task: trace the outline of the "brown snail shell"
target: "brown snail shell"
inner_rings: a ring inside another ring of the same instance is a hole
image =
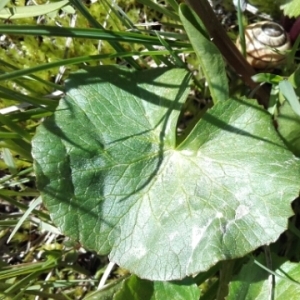
[[[291,48],[290,40],[288,35],[282,27],[278,24],[273,22],[268,21],[264,21],[249,25],[245,29],[246,58],[246,60],[255,68],[260,69],[273,68],[278,66],[284,63],[286,56],[285,51]],[[240,39],[238,37],[236,44],[240,51],[241,51]]]

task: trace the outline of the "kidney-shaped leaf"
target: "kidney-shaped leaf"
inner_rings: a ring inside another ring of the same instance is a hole
[[[276,240],[286,227],[287,219],[291,214],[290,202],[297,196],[299,187],[299,161],[286,149],[273,128],[270,116],[251,101],[240,101],[232,100],[218,103],[207,113],[181,145],[176,146],[176,125],[181,106],[188,91],[189,75],[182,69],[157,69],[145,71],[132,71],[110,66],[104,66],[72,75],[67,85],[67,95],[53,116],[45,121],[39,128],[33,142],[33,154],[38,186],[54,221],[64,233],[78,239],[87,247],[104,254],[110,253],[111,260],[141,277],[156,280],[178,279],[190,274],[206,270],[217,261],[242,256],[260,246]]]

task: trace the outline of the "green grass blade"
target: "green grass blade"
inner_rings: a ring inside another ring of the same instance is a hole
[[[20,203],[20,201],[14,199],[3,194],[1,188],[0,190],[0,195],[2,199],[6,201],[12,205],[13,205],[23,211],[26,211],[28,208],[28,206],[22,203]],[[50,222],[50,216],[47,214],[43,212],[36,210],[34,210],[33,213],[41,218],[42,218]],[[0,273],[1,275],[1,270]],[[0,279],[1,281],[1,277]]]
[[[173,11],[169,9],[159,5],[154,2],[150,0],[138,0],[138,2],[145,5],[154,10],[163,14],[176,21],[180,21],[178,14],[173,12]]]
[[[131,21],[123,10],[119,7],[118,6],[118,11],[116,10],[114,6],[109,3],[108,1],[104,1],[114,15],[123,25],[125,27],[129,30],[133,30],[135,33],[139,33],[142,34],[142,31],[137,28]],[[167,59],[162,56],[152,56],[153,60],[155,61],[156,65],[161,65],[159,64],[163,63],[166,65],[168,65],[168,63]],[[155,51],[154,47],[151,46],[153,45],[145,45],[145,48],[149,51]],[[147,63],[143,61],[143,65],[147,65]]]
[[[74,5],[77,9],[89,22],[93,27],[98,28],[104,30],[103,26],[96,21],[89,12],[83,4],[83,2],[79,0],[70,0],[70,3]],[[116,51],[117,52],[124,52],[124,48],[120,44],[113,40],[110,40],[110,44]],[[136,69],[141,69],[141,68],[137,62],[131,57],[129,57],[125,58],[125,60]],[[102,38],[97,38],[100,39]]]
[[[268,273],[287,281],[297,286],[300,286],[300,283],[296,281],[292,280],[289,278],[281,275],[276,272],[273,271],[266,267],[258,261],[254,259],[254,263],[260,267],[261,268],[268,272]]]
[[[52,112],[43,108],[31,108],[33,109],[28,109],[24,111],[11,113],[11,117],[14,122],[24,121],[31,120],[36,120],[36,119],[40,120],[40,119],[51,115],[52,113]]]
[[[54,111],[57,105],[56,101],[51,100],[40,97],[36,97],[27,95],[14,91],[11,90],[2,86],[0,86],[0,92],[2,92],[5,96],[6,94],[7,99],[12,99],[16,101],[18,101],[22,103],[29,103],[35,106],[36,106],[49,109],[50,111]]]
[[[114,41],[132,43],[157,45],[161,46],[160,40],[154,36],[150,36],[142,35],[138,33],[124,32],[117,32],[106,30],[90,28],[89,29],[81,28],[60,27],[48,26],[39,26],[25,25],[21,26],[17,25],[0,25],[0,31],[2,34],[21,35],[41,36],[39,35],[49,36],[69,37],[76,38],[86,38],[99,40]],[[168,42],[172,47],[176,47],[181,48],[190,47],[189,43],[182,42],[180,41],[168,40]]]
[[[105,54],[86,56],[79,57],[61,60],[56,62],[43,64],[38,66],[22,70],[14,71],[6,74],[0,75],[0,81],[5,80],[17,78],[23,76],[36,72],[49,69],[56,67],[69,65],[98,60],[109,58],[115,58],[119,57],[123,58],[123,57],[136,55],[137,56],[152,56],[169,55],[169,50],[155,50],[157,51],[137,52],[129,52],[109,54]],[[186,49],[174,50],[174,53],[190,53],[194,51],[190,47]],[[189,46],[191,45],[186,45]]]
[[[16,174],[17,172],[17,168],[12,154],[10,150],[6,148],[3,148],[2,151],[2,155],[4,162],[7,166],[9,170],[10,174]]]
[[[20,229],[24,222],[27,218],[32,212],[38,206],[42,203],[42,200],[40,196],[30,203],[30,204],[28,208],[23,215],[18,221],[17,224],[11,233],[7,240],[7,242],[8,244],[16,232]]]
[[[172,7],[175,12],[177,12],[179,7],[178,2],[177,2],[174,0],[167,0],[166,2]]]
[[[10,140],[0,141],[0,147],[3,147],[8,148],[22,156],[23,158],[29,160],[27,161],[32,161],[31,150],[31,145],[21,139],[12,139]]]
[[[242,51],[243,56],[246,57],[246,46],[244,30],[243,17],[243,13],[241,8],[241,4],[240,0],[238,0],[237,11],[238,22],[239,28],[239,35],[240,43]]]
[[[3,269],[0,272],[0,280],[7,279],[18,276],[23,275],[30,274],[34,272],[36,272],[42,269],[44,273],[45,272],[57,266],[57,262],[54,260],[50,260],[52,261],[33,263],[28,265],[20,266],[16,269],[15,266],[1,268]]]
[[[0,181],[0,189],[3,189],[3,186],[1,186],[14,178],[18,176],[23,176],[29,174],[33,172],[33,168],[31,167],[29,168],[27,168],[21,171],[16,174],[12,174],[1,178]]]
[[[31,135],[25,130],[10,119],[11,118],[5,115],[1,114],[0,115],[0,123],[1,123],[6,126],[12,131],[16,133],[21,137],[25,139],[26,141],[30,142],[31,140]]]
[[[0,138],[3,139],[17,139],[19,138],[19,134],[11,132],[0,131]]]
[[[46,80],[42,79],[37,76],[33,75],[29,75],[31,76],[28,76],[28,80],[34,80],[47,86],[54,89],[55,90],[59,90],[63,91],[64,89],[62,86]],[[11,69],[15,71],[20,69],[12,65],[1,59],[0,60],[0,65]],[[27,89],[29,88],[22,83],[24,82],[16,82],[21,86],[22,86]],[[7,73],[7,69],[1,72],[1,74],[3,74]]]
[[[179,13],[180,17],[198,58],[201,68],[204,74],[209,87],[210,93],[212,97],[214,104],[220,101],[226,101],[229,97],[229,89],[227,76],[225,66],[224,60],[219,50],[216,46],[210,39],[204,25],[198,16],[185,4],[180,5]]]
[[[49,3],[47,4],[35,5],[14,7],[4,8],[0,10],[0,19],[12,19],[27,18],[34,17],[42,15],[45,15],[52,12],[57,11],[67,5],[68,5],[69,1],[68,0],[64,0],[62,1]]]
[[[162,38],[159,34],[159,32],[156,32],[157,37],[159,38],[162,44],[170,53],[170,55],[174,62],[177,67],[181,68],[185,68],[185,65],[182,60],[178,57],[177,53],[174,52],[172,48],[168,43],[167,41]],[[173,65],[169,60],[165,59],[163,61],[165,64],[166,65],[171,67]]]

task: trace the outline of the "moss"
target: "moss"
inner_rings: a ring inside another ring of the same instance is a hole
[[[2,43],[0,50],[0,59],[15,66],[20,69],[29,68],[34,66],[67,58],[90,55],[113,53],[115,52],[108,42],[102,40],[99,54],[97,40],[82,39],[73,39],[66,50],[66,38],[62,37],[49,37],[19,36],[8,36],[6,41]],[[117,17],[111,13],[108,17],[108,7],[102,2],[89,5],[89,11],[94,18],[101,24],[106,24],[106,28],[112,30],[120,30],[125,31],[126,29]],[[57,23],[65,27],[70,27],[71,16],[63,13],[56,13],[55,17],[45,16],[41,18],[26,18],[10,20],[10,23],[17,25],[40,25],[41,23],[45,25],[56,26]],[[58,67],[50,70],[39,72],[36,75],[45,80],[52,82],[58,72]],[[27,85],[33,88],[36,94],[44,94],[50,92],[51,88],[45,89],[44,85],[29,81],[24,79]],[[19,92],[31,94],[31,91],[24,91],[24,88],[18,84],[7,81],[0,84]],[[76,21],[76,28],[91,28],[88,22],[82,15],[78,14]],[[135,5],[135,1],[128,2],[120,1],[119,5],[123,6]],[[25,6],[25,0],[19,0],[14,3],[15,6]],[[116,59],[107,59],[102,62],[106,64],[116,63]],[[130,15],[135,17],[132,22],[138,21],[138,11]],[[68,70],[76,70],[81,66],[68,66]],[[0,71],[5,72],[11,71],[10,69],[1,66]],[[47,1],[37,1],[38,4],[43,4]],[[100,62],[90,62],[89,64],[95,65]],[[0,20],[3,25],[7,20]]]

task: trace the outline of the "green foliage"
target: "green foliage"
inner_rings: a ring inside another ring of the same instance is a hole
[[[0,18],[3,19],[8,19],[12,20],[13,19],[28,18],[43,15],[49,14],[53,12],[55,12],[64,7],[68,4],[68,0],[64,0],[62,1],[41,5],[22,6],[20,7],[14,6],[7,8],[2,8],[0,11]],[[74,9],[72,13],[75,13]]]
[[[117,67],[101,67],[72,75],[67,85],[67,98],[61,102],[55,114],[40,127],[33,143],[33,153],[38,186],[56,224],[67,234],[79,239],[86,246],[103,254],[111,252],[110,256],[113,261],[144,278],[159,280],[178,279],[191,274],[206,270],[218,260],[231,259],[242,256],[260,246],[275,241],[285,228],[286,220],[291,214],[290,203],[298,195],[299,162],[284,146],[274,129],[269,115],[252,102],[233,99],[215,104],[196,125],[184,142],[177,146],[175,133],[179,111],[188,91],[188,83],[186,71],[157,69],[132,72]],[[91,240],[91,230],[95,232]]]
[[[253,5],[257,8],[259,9],[260,13],[266,13],[271,15],[276,18],[276,17],[280,16],[280,5],[284,0],[275,0],[277,1],[271,0],[249,0],[249,3]]]
[[[285,258],[279,257],[273,254],[271,258],[272,264],[272,270],[261,267],[267,264],[266,256],[262,255],[254,259],[253,256],[247,263],[236,277],[234,277],[230,285],[230,290],[227,300],[243,300],[258,299],[265,300],[270,299],[270,291],[272,291],[274,299],[282,300],[286,299],[297,300],[299,296],[300,288],[300,268],[299,264],[288,262]]]
[[[299,157],[300,155],[300,119],[299,115],[297,115],[291,107],[291,106],[287,101],[280,107],[279,114],[277,120],[278,124],[278,128],[279,132],[291,150]]]
[[[291,18],[296,18],[300,16],[300,1],[298,0],[275,0],[277,1],[271,0],[248,0],[247,2],[252,5],[257,9],[258,9],[260,13],[265,13],[270,15],[274,18],[277,19],[281,16],[282,12],[286,16],[290,17]],[[225,0],[222,4],[227,10],[234,11],[234,5],[232,4],[233,0]]]
[[[92,55],[99,54],[98,48],[99,46],[98,41],[87,39],[73,39],[72,42],[67,44],[66,38],[54,37],[55,36],[47,37],[21,36],[15,35],[6,40],[11,49],[7,51],[6,47],[0,47],[0,58],[6,62],[19,69],[28,68],[48,62],[52,62],[68,58],[78,57],[84,55]],[[91,7],[90,11],[95,19],[100,23],[106,23],[106,29],[126,30],[118,18],[107,18],[108,8],[104,1],[94,3]],[[70,27],[72,23],[72,14],[67,14],[65,11],[60,14],[59,13],[43,16],[43,24],[54,26],[58,24],[65,27]],[[33,90],[35,94],[44,94],[52,90],[48,87],[45,91],[45,86],[38,85],[34,82],[26,80],[26,84]],[[33,18],[19,18],[17,14],[15,19],[10,19],[12,24],[21,25],[36,25],[36,20]],[[55,68],[50,71],[47,70],[38,72],[39,77],[48,81],[52,81],[54,77],[58,72],[59,68]],[[89,28],[89,24],[83,16],[79,14],[76,19],[76,27],[85,28]],[[24,4],[20,2],[18,8],[26,10],[31,8],[38,13],[43,14],[43,9],[37,6],[23,6]],[[112,48],[107,41],[102,41],[101,46],[101,53],[112,53]],[[9,82],[8,87],[24,92],[18,85]],[[71,66],[65,73],[64,78],[66,78],[70,71],[78,69],[78,66]],[[11,69],[1,65],[0,73],[8,73]],[[104,63],[116,63],[116,58],[112,59],[103,60]],[[53,5],[55,6],[62,5],[56,2],[45,6]],[[137,14],[135,19],[130,19],[134,22],[137,22]],[[91,62],[92,65],[96,65],[96,62]],[[5,24],[6,20],[1,23]]]
[[[47,14],[36,18],[12,18],[0,24],[2,34],[0,88],[1,104],[0,133],[2,152],[0,188],[1,204],[0,237],[2,256],[0,263],[0,294],[3,299],[103,299],[223,299],[227,294],[229,299],[294,299],[299,287],[299,202],[293,201],[299,194],[299,160],[294,154],[299,156],[299,73],[297,69],[296,44],[289,57],[286,69],[277,75],[266,73],[257,75],[255,80],[273,84],[269,103],[267,92],[263,102],[268,111],[247,96],[245,84],[253,89],[256,85],[248,81],[254,73],[247,69],[239,71],[246,84],[238,78],[232,57],[238,59],[234,46],[220,53],[222,46],[209,36],[218,24],[198,18],[200,6],[213,18],[210,6],[196,0],[187,1],[196,12],[174,0],[160,2],[149,0],[87,3],[77,0],[71,0],[60,12],[52,9],[66,2],[38,2],[39,6],[29,6],[26,1],[0,2],[0,15],[10,7],[17,13]],[[266,4],[261,2],[261,12],[277,14],[280,2]],[[54,90],[66,93],[57,95],[43,96]],[[61,66],[67,66],[66,73],[57,74]],[[218,41],[227,41],[224,34],[219,34]],[[128,65],[124,67],[110,66],[115,63]],[[97,252],[86,252],[81,246]],[[296,1],[290,1],[287,6],[295,5]]]
[[[191,280],[184,280],[176,282],[159,282],[157,281],[153,282],[141,279],[133,275],[129,278],[124,281],[122,286],[119,291],[115,294],[113,299],[116,300],[130,299],[135,300],[145,299],[150,300],[168,299],[172,295],[175,299],[180,300],[187,300],[185,299],[195,300],[199,299],[200,291],[195,283]]]
[[[298,0],[282,0],[282,4],[280,7],[283,11],[285,15],[291,18],[296,18],[300,16],[300,1]]]
[[[208,37],[204,26],[200,19],[185,5],[181,5],[179,11],[181,19],[186,31],[198,57],[200,65],[203,71],[210,88],[210,90],[214,103],[227,100],[229,97],[228,85],[224,61],[218,49]]]

